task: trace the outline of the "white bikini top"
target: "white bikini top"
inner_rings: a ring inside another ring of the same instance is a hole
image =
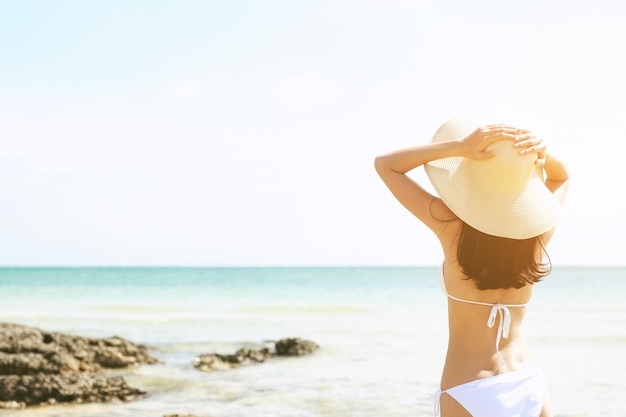
[[[492,328],[495,323],[496,315],[499,315],[499,323],[496,337],[495,346],[496,352],[501,365],[506,365],[499,350],[499,346],[501,338],[508,338],[511,320],[511,316],[509,308],[521,308],[526,307],[527,304],[507,304],[495,303],[495,304],[477,301],[467,300],[456,297],[448,293],[446,289],[442,265],[439,275],[439,282],[442,289],[448,298],[460,302],[491,307],[491,312],[487,321],[487,327]]]

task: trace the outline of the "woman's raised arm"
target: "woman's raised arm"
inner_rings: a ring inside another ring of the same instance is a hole
[[[487,159],[493,157],[495,153],[485,149],[490,145],[501,140],[513,140],[521,131],[511,126],[501,125],[490,125],[476,129],[471,135],[461,139],[428,144],[399,150],[376,157],[375,162],[376,171],[397,200],[414,215],[437,233],[439,228],[446,224],[440,221],[449,216],[449,211],[445,205],[434,208],[436,215],[440,212],[441,216],[432,217],[431,206],[435,197],[406,175],[410,171],[431,161],[450,157],[459,156],[474,159]]]

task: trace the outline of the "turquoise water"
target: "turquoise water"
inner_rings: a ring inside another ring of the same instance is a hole
[[[150,391],[150,398],[125,404],[95,404],[49,407],[18,412],[0,411],[0,416],[15,414],[22,416],[161,416],[168,413],[193,413],[203,416],[431,416],[431,395],[437,387],[446,347],[446,299],[438,288],[436,267],[415,268],[0,268],[0,321],[16,322],[47,329],[97,337],[117,335],[148,346],[163,364],[142,367],[139,373],[123,373],[131,385]],[[626,337],[625,268],[560,268],[538,285],[524,325],[527,336],[543,363],[550,382],[556,415],[561,417],[604,416],[625,416],[626,408],[623,403]],[[209,352],[230,353],[242,346],[261,346],[266,340],[297,336],[313,340],[321,346],[313,356],[285,359],[223,372],[201,373],[190,365],[196,355]]]

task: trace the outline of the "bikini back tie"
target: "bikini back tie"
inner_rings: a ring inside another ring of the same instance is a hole
[[[463,303],[478,305],[491,307],[491,311],[487,321],[487,327],[492,328],[495,324],[496,316],[499,316],[499,320],[495,343],[496,354],[502,367],[505,364],[499,349],[499,345],[502,338],[508,338],[509,334],[511,319],[511,314],[509,308],[521,308],[526,307],[527,304],[515,304],[489,303],[463,299],[450,295],[446,290],[443,272],[443,266],[440,271],[440,282],[442,289],[448,298]]]

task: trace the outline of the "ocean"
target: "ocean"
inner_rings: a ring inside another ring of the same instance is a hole
[[[0,416],[39,417],[161,417],[167,414],[195,414],[205,417],[423,417],[432,415],[432,395],[438,386],[447,340],[446,299],[437,284],[437,267],[350,267],[160,268],[0,268],[0,320],[91,337],[119,336],[150,347],[150,353],[162,362],[121,373],[130,385],[150,392],[150,397],[126,403],[49,406],[18,411],[0,410]],[[555,267],[551,275],[537,286],[524,323],[525,335],[542,363],[550,386],[555,417],[626,417],[626,302],[626,267]],[[264,363],[208,373],[196,370],[192,365],[195,356],[206,353],[234,353],[239,347],[261,347],[266,341],[296,336],[316,342],[321,347],[312,355],[294,358],[275,358]]]

